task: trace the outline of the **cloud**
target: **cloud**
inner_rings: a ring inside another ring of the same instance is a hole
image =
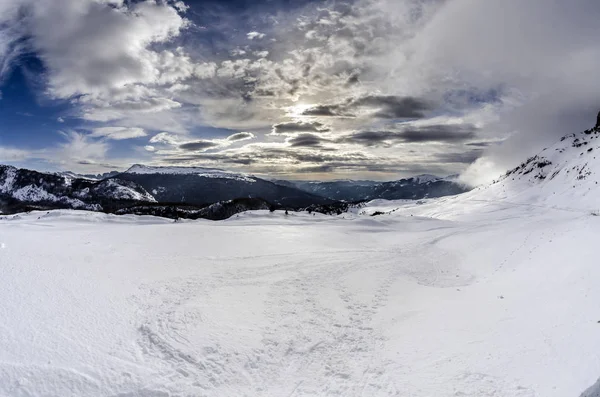
[[[9,147],[4,147],[0,146],[0,163],[4,164],[17,162],[25,160],[31,157],[32,153],[29,151],[21,149]]]
[[[256,137],[253,133],[247,132],[241,132],[230,135],[226,139],[226,140],[231,142],[235,142],[252,139],[256,138]]]
[[[140,128],[118,127],[102,127],[100,128],[95,128],[89,136],[96,138],[104,138],[114,140],[121,140],[137,138],[147,136],[147,134],[144,130]]]
[[[302,116],[339,117],[355,117],[354,113],[361,112],[368,116],[373,118],[390,119],[416,119],[425,117],[424,112],[433,108],[432,104],[420,99],[411,97],[367,95],[362,97],[354,99],[348,99],[345,103],[325,105],[319,105],[309,108],[302,112]]]
[[[152,50],[151,45],[169,42],[187,26],[186,20],[180,16],[176,9],[165,3],[156,3],[152,1],[133,3],[116,8],[95,1],[84,0],[80,1],[63,1],[63,8],[47,2],[33,2],[28,28],[32,37],[32,44],[43,60],[48,69],[49,94],[58,98],[70,98],[77,95],[85,95],[97,100],[110,101],[110,90],[133,84],[165,83],[174,82],[192,73],[188,59],[184,54],[167,50],[160,51]]]
[[[443,163],[459,163],[470,164],[476,161],[482,154],[483,150],[476,149],[465,152],[454,152],[440,153],[436,155],[436,159]]]
[[[181,106],[168,91],[171,86],[185,79],[205,73],[202,64],[195,64],[183,48],[167,46],[191,25],[182,15],[187,6],[182,2],[150,1],[138,2],[116,2],[104,0],[62,0],[55,2],[28,0],[14,0],[0,3],[0,82],[5,73],[17,64],[18,56],[23,53],[34,55],[43,63],[44,74],[36,77],[43,77],[46,96],[52,99],[71,101],[77,110],[74,114],[89,120],[103,122],[128,118],[132,114],[143,112],[166,112]]]
[[[180,143],[179,137],[173,134],[166,132],[162,132],[153,136],[149,141],[151,143],[155,144],[159,144],[176,145]]]
[[[349,116],[353,116],[345,113],[340,105],[317,105],[306,110],[302,112],[302,116],[311,116],[330,117]]]
[[[432,125],[434,126],[410,127],[402,130],[399,134],[399,138],[404,142],[420,143],[421,142],[462,142],[476,137],[477,128],[472,125]]]
[[[286,141],[292,147],[317,147],[321,146],[321,144],[325,142],[329,142],[329,140],[324,139],[316,135],[306,133],[304,134],[297,135],[291,138]]]
[[[179,148],[188,151],[201,151],[216,147],[220,145],[218,142],[211,141],[205,140],[198,140],[200,141],[195,141],[186,143],[179,145]]]
[[[287,122],[273,125],[272,129],[272,133],[275,134],[295,133],[304,132],[326,132],[331,130],[325,126],[325,125],[319,122]]]
[[[261,33],[256,31],[254,31],[247,33],[247,35],[246,35],[249,40],[260,39],[264,38],[266,35],[265,33]]]
[[[398,130],[361,131],[343,137],[339,139],[340,142],[351,143],[355,143],[367,146],[373,146],[385,143],[401,142],[404,143],[460,143],[475,138],[478,130],[475,126],[467,124],[468,125],[441,125],[419,126],[413,125],[406,127],[402,127]]]
[[[433,109],[431,104],[414,97],[404,97],[388,95],[389,96],[369,95],[352,101],[348,105],[349,108],[359,108],[363,107],[375,109],[374,117],[388,119],[413,118],[424,118],[424,111]]]
[[[45,155],[47,159],[56,163],[66,165],[75,163],[82,164],[86,160],[87,164],[96,163],[104,163],[109,149],[108,143],[103,140],[91,140],[84,134],[69,130],[60,133],[65,138],[66,142],[59,144],[57,148],[52,150],[49,154]]]

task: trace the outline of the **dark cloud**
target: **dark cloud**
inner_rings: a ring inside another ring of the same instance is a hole
[[[247,132],[240,132],[229,136],[227,139],[229,141],[237,141],[251,139],[255,138],[255,135],[251,133]]]
[[[304,133],[306,134],[301,134],[294,137],[286,141],[293,147],[320,147],[323,142],[327,142],[328,140],[322,138],[316,135],[312,134]]]
[[[375,111],[371,116],[376,118],[391,119],[414,118],[423,118],[425,110],[431,110],[432,105],[425,101],[414,97],[384,96],[377,96],[371,95],[355,99],[351,99],[342,104],[337,104],[319,105],[304,111],[301,115],[308,116],[335,117],[343,116],[348,117],[354,117],[353,113],[357,110],[367,108]],[[349,85],[358,82],[358,76],[352,76],[348,81]]]
[[[362,131],[342,138],[338,141],[345,143],[354,143],[361,144],[365,146],[372,146],[379,145],[389,140],[393,140],[398,139],[398,133],[391,131]]]
[[[378,109],[374,117],[390,119],[405,118],[424,118],[424,111],[432,110],[432,105],[421,99],[413,97],[389,96],[380,96],[371,95],[353,100],[348,104],[349,108],[365,107]]]
[[[310,132],[326,132],[330,130],[324,124],[317,122],[289,122],[287,123],[281,123],[273,125],[272,133],[276,134],[287,133]]]
[[[295,171],[298,173],[325,173],[332,172],[334,171],[336,167],[335,166],[330,164],[325,165],[311,166],[299,168],[299,169]]]
[[[472,125],[435,125],[424,127],[407,129],[401,132],[401,140],[408,142],[448,142],[448,143],[465,141],[474,138],[478,129]]]
[[[468,164],[472,163],[479,158],[483,154],[483,150],[479,149],[466,152],[451,153],[453,152],[447,153],[441,153],[436,155],[435,158],[438,161],[444,163],[457,163]]]
[[[348,86],[356,84],[360,82],[358,74],[354,74],[348,78],[347,83],[346,83]]]
[[[188,151],[206,150],[207,149],[219,146],[219,144],[215,142],[203,140],[198,140],[200,141],[190,142],[179,145],[179,148]]]
[[[482,154],[480,149],[470,151],[445,154],[443,153],[429,156],[425,162],[416,163],[409,159],[400,159],[383,156],[373,157],[361,152],[346,152],[338,150],[331,152],[324,151],[319,147],[273,147],[254,144],[252,150],[241,151],[230,149],[215,153],[197,153],[165,157],[165,161],[178,164],[212,166],[215,162],[233,167],[247,167],[254,172],[261,172],[273,174],[290,172],[290,168],[296,173],[357,172],[369,172],[393,174],[403,173],[407,175],[411,175],[428,172],[444,175],[462,164],[471,163]]]
[[[210,161],[231,164],[241,164],[246,165],[253,164],[282,163],[286,162],[296,164],[308,163],[306,164],[321,164],[327,163],[346,164],[362,163],[370,160],[364,153],[360,152],[321,151],[298,148],[279,148],[256,146],[251,152],[247,151],[240,152],[233,150],[229,150],[216,153],[204,153],[188,154],[180,156],[175,156],[165,157],[163,160],[177,162],[193,162]]]
[[[304,116],[309,116],[332,117],[356,117],[350,113],[346,110],[340,105],[319,105],[312,108],[307,109],[301,114]]]
[[[466,141],[475,137],[478,130],[475,126],[468,124],[463,125],[438,125],[419,127],[412,126],[399,131],[388,131],[384,130],[378,131],[363,131],[341,138],[338,142],[353,143],[357,143],[366,146],[374,146],[392,142],[420,143],[425,142],[434,142],[457,143]]]
[[[320,105],[306,110],[301,115],[308,116],[339,116],[340,105]]]
[[[487,141],[475,142],[467,143],[466,145],[468,146],[480,148],[486,148],[495,145],[499,144],[503,141],[496,140],[498,141]]]

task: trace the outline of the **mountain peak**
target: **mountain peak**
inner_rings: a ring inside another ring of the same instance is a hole
[[[408,179],[412,179],[417,183],[427,183],[443,179],[439,177],[434,175],[428,174],[419,174],[421,175],[414,176]]]
[[[213,178],[232,179],[243,180],[247,182],[255,182],[255,178],[245,174],[236,173],[216,168],[194,167],[170,166],[148,166],[140,164],[135,164],[123,173],[128,174],[149,175],[153,174],[172,175],[195,175],[208,178]]]

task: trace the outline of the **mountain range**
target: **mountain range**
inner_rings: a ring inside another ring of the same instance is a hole
[[[271,181],[254,176],[217,169],[194,167],[154,167],[136,164],[124,172],[113,172],[96,175],[81,175],[70,172],[46,173],[9,166],[0,166],[0,212],[12,213],[38,209],[68,208],[119,213],[150,214],[171,217],[222,219],[241,211],[264,208],[305,209],[328,213],[339,213],[348,209],[348,203],[360,202],[377,198],[392,199],[417,199],[455,194],[467,191],[465,187],[448,178],[423,175],[391,182],[357,181],[306,182],[296,181]]]
[[[433,198],[463,193],[470,190],[466,185],[456,182],[457,176],[451,176],[443,178],[432,175],[418,175],[418,176],[386,182],[342,180],[334,181],[276,181],[276,183],[292,186],[319,196],[326,197],[336,201],[357,202],[378,199],[396,200],[401,199],[416,200],[426,198]]]
[[[194,167],[157,167],[135,165],[122,173],[113,172],[102,175],[79,175],[71,173],[45,173],[0,165],[0,212],[11,213],[37,209],[72,208],[123,214],[130,213],[193,218],[223,219],[239,212],[254,209],[305,209],[328,213],[339,213],[348,209],[348,204],[378,199],[396,200],[400,199],[415,200],[455,195],[467,192],[469,188],[457,182],[456,176],[442,178],[431,175],[423,175],[387,182],[341,180],[335,181],[302,181],[268,180],[249,175],[217,169]],[[600,152],[600,125],[579,133],[566,135],[554,144],[528,159],[488,186],[479,187],[467,194],[463,199],[484,200],[486,196],[525,202],[543,201],[547,205],[568,206],[571,201],[600,211],[597,199],[600,189],[595,171],[596,157]]]

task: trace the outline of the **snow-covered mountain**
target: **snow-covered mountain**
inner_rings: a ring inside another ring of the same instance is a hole
[[[580,210],[600,210],[600,125],[582,132],[566,135],[550,147],[544,149],[536,155],[528,159],[490,185],[481,187],[468,194],[464,199],[495,200],[507,200],[513,202],[551,206]]]
[[[117,171],[112,171],[100,174],[80,174],[70,171],[64,171],[57,173],[60,175],[72,178],[84,179],[95,180],[101,180],[116,176],[121,172]]]
[[[257,181],[254,177],[245,174],[229,172],[225,170],[200,167],[177,167],[173,166],[169,167],[153,166],[148,166],[137,164],[129,168],[125,173],[129,174],[146,175],[193,175],[207,178],[230,179],[252,183]]]
[[[218,169],[211,169],[196,167],[151,167],[140,165],[135,165],[117,177],[121,179],[132,181],[142,186],[154,196],[157,201],[165,203],[182,203],[196,205],[204,205],[241,198],[261,198],[274,205],[296,208],[305,207],[315,204],[331,204],[333,200],[312,194],[293,187],[279,185],[254,176],[230,172]]]
[[[63,208],[82,209],[98,211],[111,209],[134,203],[153,203],[157,201],[146,190],[133,182],[119,179],[109,179],[98,181],[73,177],[59,174],[45,173],[24,169],[20,169],[10,166],[0,165],[0,211],[5,212],[11,212],[30,209]]]
[[[394,181],[387,182],[365,181],[356,181],[346,180],[319,182],[315,181],[277,181],[277,183],[286,184],[323,197],[350,202],[378,199],[418,199],[439,197],[458,194],[469,190],[469,188],[456,182],[455,178],[449,177],[443,178],[432,175],[425,174]]]

